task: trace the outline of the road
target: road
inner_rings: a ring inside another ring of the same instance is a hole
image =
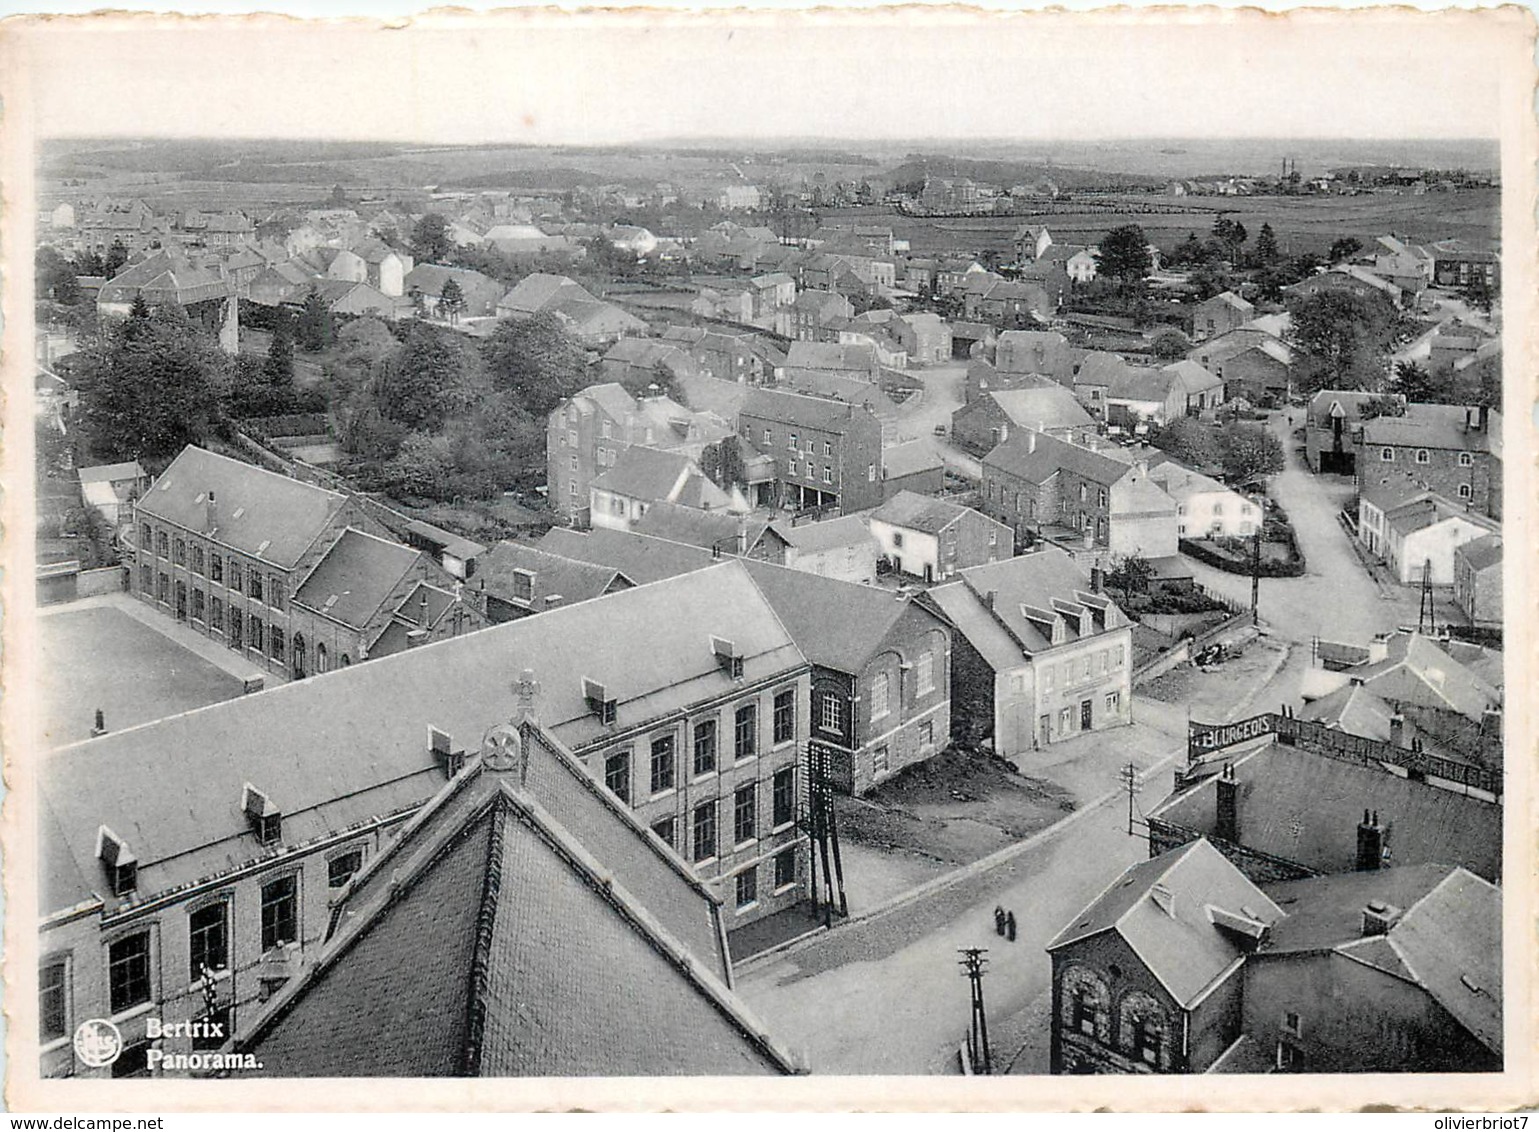
[[[1271,416],[1268,427],[1282,439],[1287,461],[1285,470],[1272,479],[1270,492],[1287,514],[1306,559],[1307,572],[1299,578],[1263,578],[1260,583],[1259,614],[1277,636],[1307,644],[1313,637],[1360,642],[1416,619],[1417,591],[1400,586],[1384,591],[1361,564],[1336,516],[1355,494],[1350,481],[1337,477],[1312,475],[1297,457],[1284,414]],[[1251,578],[1226,573],[1189,560],[1199,581],[1212,590],[1249,605]]]
[[[886,444],[892,446],[912,440],[922,440],[938,455],[947,468],[974,481],[981,480],[981,467],[978,460],[950,443],[949,434],[952,413],[963,404],[967,363],[957,362],[915,369],[909,372],[923,382],[925,388],[900,407],[899,414],[887,431]],[[935,435],[935,426],[945,426],[946,435]]]
[[[1127,834],[1125,807],[1116,799],[1067,818],[1016,857],[889,912],[849,924],[749,967],[737,977],[737,989],[771,1030],[820,1074],[909,1074],[956,1072],[956,1052],[970,1020],[967,985],[957,965],[959,947],[989,947],[985,992],[989,1018],[1002,1021],[1020,1013],[1050,988],[1051,967],[1044,946],[1066,923],[1129,866],[1147,857],[1146,842]],[[995,934],[992,909],[999,904],[1017,915],[1018,938],[1011,944]]]

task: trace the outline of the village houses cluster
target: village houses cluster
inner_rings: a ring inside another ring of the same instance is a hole
[[[1243,735],[1194,728],[1173,792],[1147,809],[1149,853],[1050,942],[1052,1072],[1434,1071],[1500,1067],[1501,714],[1502,443],[1499,411],[1300,386],[1290,317],[1228,290],[1189,306],[1192,330],[1174,355],[1152,351],[1153,332],[1096,338],[1067,308],[1098,272],[1099,248],[1023,222],[1004,257],[914,255],[890,223],[833,218],[794,238],[772,228],[759,187],[741,181],[713,192],[720,222],[687,235],[579,218],[573,202],[506,193],[438,194],[447,242],[531,267],[512,284],[470,267],[418,261],[406,248],[420,217],[381,202],[304,210],[280,237],[245,212],[157,212],[142,199],[55,204],[41,236],[64,254],[125,252],[110,275],[79,280],[102,316],[174,303],[234,354],[251,311],[321,304],[334,319],[424,320],[474,340],[508,321],[551,315],[588,356],[588,383],[547,413],[541,518],[516,538],[472,538],[427,521],[258,436],[246,453],[191,443],[153,476],[139,461],[78,468],[80,501],[112,531],[120,565],[39,562],[39,601],[63,610],[113,594],[158,633],[246,674],[235,697],[126,726],[86,698],[71,704],[91,734],[55,744],[41,786],[41,1057],[45,1075],[203,1074],[257,1061],[280,1076],[813,1073],[794,1033],[773,1033],[737,992],[734,959],[764,947],[796,913],[835,923],[849,912],[838,815],[947,756],[1046,768],[1060,749],[1094,751],[1109,789],[1141,687],[1213,643],[1255,638],[1256,611],[1205,588],[1194,562],[1232,555],[1242,576],[1288,525],[1265,483],[1151,444],[1178,422],[1277,421],[1308,475],[1351,486],[1339,537],[1385,585],[1450,593],[1470,632],[1453,638],[1410,628],[1366,640],[1317,642],[1303,709],[1263,713]],[[1495,254],[1390,238],[1295,285],[1296,294],[1374,291],[1407,311],[1496,268]],[[988,194],[966,178],[931,179],[902,207],[913,216],[1017,212],[1060,193],[1048,182]],[[1425,337],[1428,367],[1471,376],[1502,361],[1495,332],[1454,319]],[[598,238],[628,261],[687,264],[690,284],[609,289],[574,279]],[[68,343],[41,333],[36,404],[41,426],[67,434],[82,396],[59,371]],[[124,1051],[108,1068],[84,1068],[71,1051],[77,1025],[111,1018]],[[198,1036],[157,1037],[150,1022],[177,1016],[212,1024]],[[827,202],[867,203],[869,185],[808,185]],[[437,1043],[412,1036],[422,1017],[456,1018]],[[1207,617],[1182,637],[1171,617]]]

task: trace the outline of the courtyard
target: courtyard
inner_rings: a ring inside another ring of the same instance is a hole
[[[95,710],[102,710],[107,728],[119,730],[242,695],[244,680],[205,659],[110,601],[91,600],[42,611],[39,615],[36,664],[38,731],[45,750],[90,738]],[[180,628],[168,622],[166,630]]]

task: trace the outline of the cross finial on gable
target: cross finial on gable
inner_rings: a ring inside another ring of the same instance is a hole
[[[535,707],[541,688],[532,669],[524,669],[514,686],[518,705],[518,721],[533,720],[536,716]]]

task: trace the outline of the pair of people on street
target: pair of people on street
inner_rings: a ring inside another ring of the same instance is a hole
[[[996,934],[1006,937],[1011,942],[1015,941],[1017,933],[1016,920],[1013,910],[1008,912],[997,905],[994,914]]]

